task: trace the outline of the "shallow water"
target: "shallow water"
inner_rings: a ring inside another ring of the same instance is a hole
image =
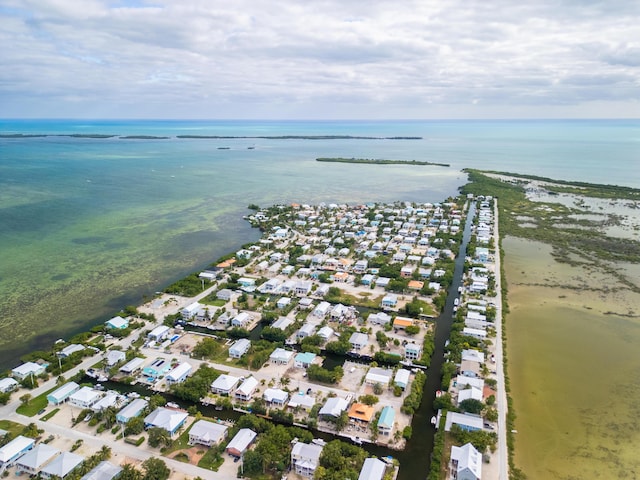
[[[637,454],[637,446],[640,442],[640,406],[637,401],[640,396],[640,355],[636,352],[640,340],[640,319],[605,313],[609,311],[623,314],[635,310],[640,303],[640,295],[619,288],[614,278],[585,268],[558,264],[550,256],[550,248],[544,244],[508,237],[503,240],[510,312],[507,318],[509,373],[516,412],[516,463],[530,479],[635,478],[640,474],[640,458]],[[573,288],[559,288],[558,284],[566,284]]]

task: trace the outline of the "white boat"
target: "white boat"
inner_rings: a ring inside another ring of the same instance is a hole
[[[436,416],[432,416],[431,419],[431,424],[435,426],[437,421]]]
[[[172,402],[168,402],[166,405],[167,407],[171,408],[175,408],[177,409],[181,407],[176,403]]]
[[[353,440],[353,442],[357,445],[362,445],[363,442],[362,441],[357,435]]]
[[[454,305],[457,306],[458,306],[459,302],[459,300],[457,297],[454,301]]]
[[[96,377],[99,382],[104,382],[108,381],[108,377],[104,375],[101,374]]]

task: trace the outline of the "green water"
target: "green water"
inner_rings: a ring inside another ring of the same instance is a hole
[[[516,463],[531,480],[558,479],[603,479],[636,478],[640,475],[640,457],[636,451],[640,442],[640,357],[637,347],[640,342],[640,319],[604,313],[609,311],[623,313],[636,309],[640,302],[640,295],[621,289],[613,278],[589,269],[558,264],[549,256],[550,250],[546,245],[508,237],[504,239],[506,273],[509,284],[508,300],[511,311],[507,319],[509,372],[516,411]],[[559,284],[569,285],[576,289],[558,288]]]

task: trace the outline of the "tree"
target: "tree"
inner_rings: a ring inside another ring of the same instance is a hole
[[[137,470],[134,466],[128,463],[125,463],[122,468],[120,475],[118,477],[119,480],[141,480],[142,476],[141,472]]]
[[[144,422],[143,418],[139,417],[135,417],[128,420],[125,426],[124,433],[125,436],[134,435],[138,435],[144,431]]]
[[[347,425],[349,420],[347,411],[346,410],[341,412],[340,416],[336,418],[335,423],[336,430],[339,432],[343,430]]]
[[[377,396],[369,394],[359,397],[359,402],[363,403],[363,404],[371,406],[377,403],[378,403],[379,399]]]
[[[420,332],[420,327],[417,325],[410,325],[405,328],[405,331],[407,334],[412,336]]]
[[[145,473],[144,472],[143,480],[166,480],[169,478],[171,471],[166,465],[164,461],[154,457],[150,457],[142,463],[142,467]]]
[[[379,383],[375,383],[373,386],[373,392],[377,395],[379,395],[383,393],[383,386]]]
[[[220,352],[222,347],[220,345],[215,339],[211,338],[204,338],[193,348],[192,353],[193,358],[204,358],[213,359]]]
[[[160,446],[162,444],[169,446],[172,442],[169,432],[163,428],[159,427],[153,427],[148,430],[148,441],[149,445],[155,448]]]
[[[105,445],[103,445],[99,451],[98,454],[100,461],[105,461],[111,458],[112,453],[111,448]]]
[[[466,412],[480,415],[484,407],[483,403],[481,401],[471,398],[466,399],[459,403],[459,408]]]
[[[28,405],[32,397],[30,393],[29,395],[28,393],[19,397],[19,399],[22,405]]]

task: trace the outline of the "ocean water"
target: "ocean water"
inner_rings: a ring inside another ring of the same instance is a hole
[[[14,367],[20,355],[34,348],[48,348],[54,340],[87,328],[107,318],[126,305],[139,303],[172,281],[259,237],[242,219],[250,202],[262,205],[284,202],[440,201],[455,193],[467,179],[460,169],[467,167],[518,172],[557,178],[640,187],[640,121],[337,121],[172,121],[0,120],[0,197],[0,367]],[[448,163],[450,167],[425,166],[332,164],[315,162],[316,157],[348,157],[414,160]],[[177,135],[212,135],[249,137],[331,135],[372,136],[376,137],[419,136],[421,140],[357,139],[271,139],[267,138],[177,139]],[[161,140],[68,137],[73,134],[148,135],[171,137]],[[46,137],[8,138],[12,134],[46,134]]]

